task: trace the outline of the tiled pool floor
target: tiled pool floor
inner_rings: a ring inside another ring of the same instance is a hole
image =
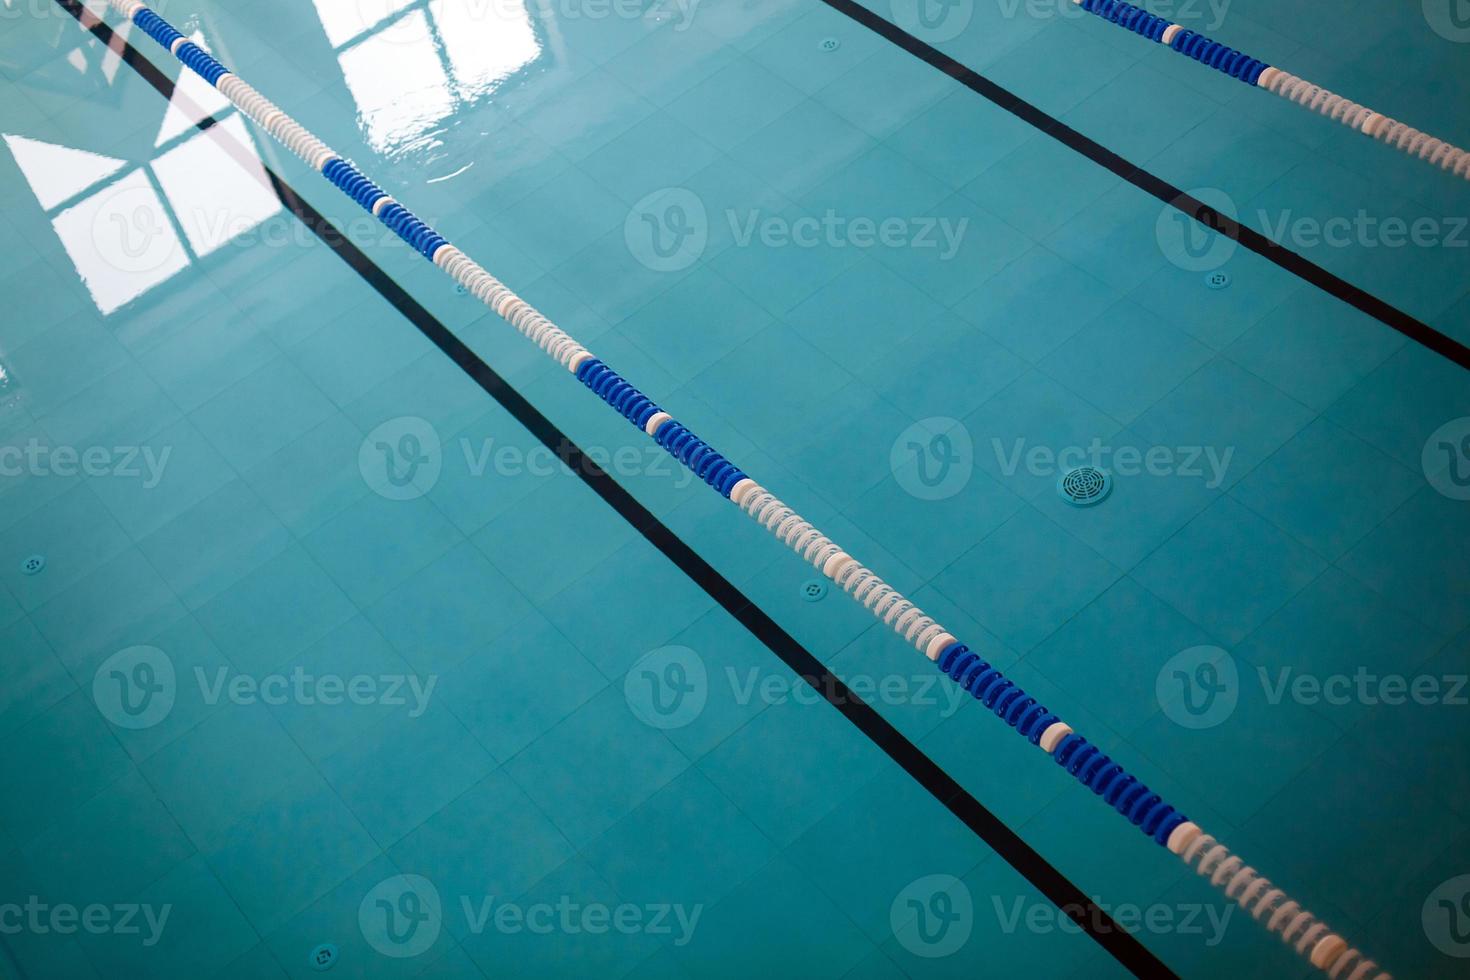
[[[1180,976],[1307,975],[1305,965],[1039,756],[842,594],[808,602],[809,569],[698,484],[501,323],[196,82],[183,82],[172,103],[59,7],[6,3],[0,28],[0,288],[0,909],[41,909],[0,941],[19,977],[308,977],[316,944],[336,943],[340,976],[1107,976],[1125,971],[947,808],[827,703],[439,350],[260,183],[269,166],[696,551],[1080,889],[1117,918],[1154,911],[1138,940]],[[1470,870],[1469,710],[1450,695],[1470,666],[1470,509],[1424,461],[1431,433],[1470,414],[1470,372],[1260,256],[1202,235],[1155,199],[816,0],[708,0],[643,8],[586,1],[177,1],[158,8],[266,94],[1162,793],[1403,976],[1459,976],[1420,920],[1431,891]],[[935,46],[1091,137],[1459,342],[1470,343],[1470,187],[1060,4],[974,0],[964,30]],[[1470,47],[1436,35],[1415,5],[1234,3],[1177,10],[1237,45],[1465,143]],[[1105,503],[1079,510],[1057,497],[1058,456],[1095,447],[1117,473]],[[1390,679],[1440,685],[1428,703],[1382,704]],[[103,908],[97,928],[58,928],[53,910]],[[180,69],[136,30],[124,37],[171,79]],[[1429,229],[1420,244],[1392,246],[1386,218]],[[1227,684],[1203,708],[1175,674]],[[117,920],[130,907],[169,917],[132,933]],[[406,945],[373,930],[420,921]],[[1309,232],[1356,221],[1349,242]],[[163,683],[169,704],[132,697]]]

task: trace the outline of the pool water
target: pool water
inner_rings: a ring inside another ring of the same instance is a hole
[[[922,656],[664,455],[506,325],[112,13],[112,43],[51,0],[0,7],[0,287],[0,977],[819,977],[1312,975],[1307,964],[948,682]],[[872,4],[875,13],[1149,173],[1257,229],[1330,276],[1207,232],[1167,203],[833,7],[815,0],[252,0],[171,0],[154,8],[1164,796],[1399,976],[1461,976],[1470,947],[1470,686],[1470,363],[1470,185],[1295,107],[1059,3]],[[1454,141],[1470,141],[1470,44],[1417,4],[1234,2],[1175,4],[1163,13]],[[1088,464],[1109,474],[1106,497],[1081,508],[1058,492],[1068,471]],[[1057,912],[1055,879],[1109,915],[1081,930]],[[797,676],[812,656],[870,706]]]

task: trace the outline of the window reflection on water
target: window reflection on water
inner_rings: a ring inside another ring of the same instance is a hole
[[[162,116],[150,156],[141,161],[107,156],[85,147],[68,146],[15,133],[3,133],[4,140],[98,310],[109,315],[282,210],[282,205],[268,186],[255,141],[244,121],[223,96],[192,72],[184,71]],[[68,59],[83,70],[109,71],[106,59],[94,67],[87,54],[99,46],[90,43],[74,50]],[[211,116],[219,121],[210,131],[198,131],[195,124]],[[206,38],[196,31],[190,39],[208,49]]]
[[[344,80],[356,103],[367,144],[380,153],[395,157],[434,145],[437,128],[458,109],[490,93],[540,56],[542,47],[523,0],[363,0],[354,4],[335,0],[313,0],[327,37],[337,52]]]

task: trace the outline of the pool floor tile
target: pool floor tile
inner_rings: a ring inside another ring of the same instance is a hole
[[[1170,393],[1212,357],[1208,349],[1147,311],[1126,300],[1108,309],[1040,362],[1039,368],[1121,422],[1132,423],[1150,407]]]
[[[1318,418],[1247,475],[1232,491],[1231,495],[1327,559],[1336,560],[1398,508],[1421,486],[1422,477],[1324,418]]]
[[[1257,515],[1227,497],[1221,497],[1133,570],[1133,578],[1227,645],[1238,643],[1320,574],[1326,564]]]
[[[506,764],[506,771],[552,820],[565,837],[578,847],[583,847],[688,767],[689,763],[659,731],[638,720],[626,702],[621,687],[610,687],[599,693]]]
[[[321,777],[313,773],[310,777],[290,783],[256,809],[244,813],[205,854],[210,868],[259,935],[267,934],[367,864],[381,852],[371,837]],[[294,843],[288,850],[280,846],[287,838]]]
[[[461,540],[443,555],[413,575],[367,609],[367,616],[408,663],[421,672],[436,673],[453,667],[496,638],[532,609],[530,602],[469,542]]]
[[[126,935],[116,931],[85,935],[79,942],[104,976],[146,976],[169,980],[179,980],[219,971],[257,943],[258,937],[219,879],[212,873],[203,857],[192,858],[136,896],[137,901],[158,916],[166,905],[172,912],[155,936],[146,919],[137,935]]]
[[[705,909],[693,941],[674,952],[687,970],[698,977],[731,978],[791,973],[814,978],[837,978],[867,955],[870,947],[855,924],[838,910],[813,884],[784,857],[777,857],[758,871],[747,883],[713,907]],[[763,937],[761,942],[752,942],[753,935]]]
[[[293,545],[195,612],[199,619],[234,667],[246,671],[265,672],[277,667],[357,614],[350,600],[300,545]]]
[[[858,789],[864,776],[876,775],[886,765],[882,753],[870,743],[846,738],[845,724],[828,704],[794,697],[769,706],[700,761],[699,769],[777,845],[788,846]],[[773,775],[770,765],[773,758],[785,760]]]
[[[60,660],[29,619],[23,618],[0,629],[0,644],[7,652],[7,658],[0,666],[0,722],[0,733],[9,734],[34,717],[52,706],[74,690],[75,684]]]
[[[22,726],[6,739],[13,750],[0,759],[0,777],[10,789],[0,807],[0,829],[18,842],[24,843],[50,827],[57,815],[67,815],[133,769],[132,764],[113,738],[106,722],[100,717],[89,692],[74,691]]]
[[[1033,508],[1027,506],[934,578],[936,586],[948,597],[969,609],[979,622],[1016,650],[1025,652],[1041,642],[1120,577],[1121,571]]]
[[[1133,428],[1156,444],[1172,447],[1186,456],[1204,453],[1203,465],[1210,470],[1222,469],[1221,478],[1208,481],[1227,489],[1249,473],[1312,420],[1312,411],[1247,371],[1224,358],[1216,357],[1181,381],[1179,385],[1136,421]]]
[[[496,759],[505,762],[592,698],[608,682],[540,612],[533,612],[505,629],[498,638],[479,648],[442,674],[438,694],[475,738]],[[556,663],[557,684],[545,686],[547,662]]]
[[[787,859],[802,869],[875,944],[892,936],[890,913],[895,898],[914,878],[943,872],[959,878],[993,854],[969,828],[905,774],[890,770],[875,778],[795,842],[786,852]],[[894,839],[890,829],[896,823],[921,823],[926,831],[906,839]],[[828,857],[831,848],[840,848],[844,853],[871,855],[867,860],[831,863]]]
[[[459,913],[465,898],[476,908],[485,899],[509,900],[526,892],[573,856],[574,849],[547,817],[505,773],[497,770],[479,781],[390,848],[389,855],[405,873],[422,875],[434,883],[446,905],[446,923],[451,933],[464,939],[470,926]]]
[[[1387,598],[1395,607],[1433,628],[1451,632],[1470,624],[1470,553],[1451,544],[1470,532],[1470,514],[1461,502],[1444,497],[1427,485],[1423,487],[1339,561],[1340,567]]]
[[[1160,670],[1176,653],[1208,642],[1208,635],[1132,580],[1124,577],[1025,657],[1027,663],[1075,697],[1083,699],[1105,723],[1126,737],[1160,709],[1155,682]]]
[[[583,850],[587,859],[626,899],[644,903],[667,902],[710,905],[718,902],[776,855],[776,846],[696,768],[681,774]],[[641,850],[646,840],[678,841],[677,845],[653,854]]]

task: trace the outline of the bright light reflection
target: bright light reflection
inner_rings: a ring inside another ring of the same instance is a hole
[[[115,173],[126,165],[126,161],[91,152],[5,133],[4,138],[17,164],[35,193],[41,206],[46,209],[53,208],[101,180]]]
[[[259,158],[239,159],[208,134],[200,134],[158,157],[151,166],[195,255],[203,258],[282,210],[280,199],[272,192]],[[214,127],[243,147],[251,144],[243,118],[235,114]]]
[[[457,108],[487,94],[540,56],[541,46],[523,0],[366,0],[354,10],[352,0],[313,0],[329,40],[340,49],[339,60],[347,86],[355,101],[368,144],[381,153],[397,156],[431,142],[432,134]],[[366,32],[362,40],[343,45]]]
[[[166,210],[141,167],[57,215],[51,224],[99,310],[107,315],[174,275],[190,263],[168,219]]]
[[[336,49],[381,23],[385,19],[411,5],[415,0],[314,0],[317,10],[330,44]]]
[[[455,103],[433,44],[425,14],[416,10],[394,26],[393,36],[375,35],[345,51],[338,59],[368,134],[368,141],[377,151],[386,152],[402,147],[430,129],[453,109]]]
[[[155,158],[139,164],[17,134],[4,134],[5,142],[97,308],[104,314],[111,314],[283,209],[268,185],[253,140],[241,116],[198,93],[199,105],[191,105],[187,80],[193,76],[187,71],[163,117],[158,143],[171,145]],[[179,139],[208,114],[222,118],[211,130]],[[233,153],[218,144],[218,140],[239,145]]]
[[[513,0],[489,3],[479,0],[431,0],[429,9],[437,25],[462,98],[470,99],[493,90],[500,82],[537,58],[540,53],[540,46],[523,3]]]

